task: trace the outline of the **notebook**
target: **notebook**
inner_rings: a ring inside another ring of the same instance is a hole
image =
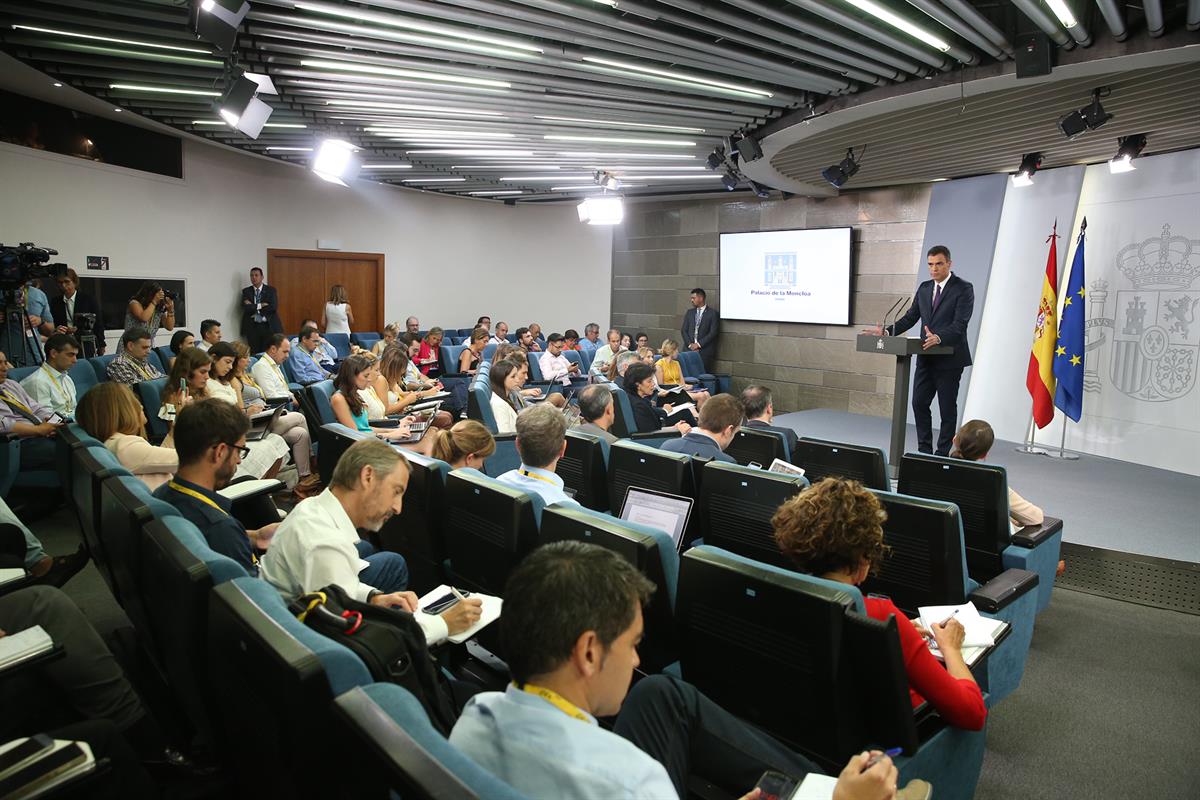
[[[685,411],[691,411],[695,412],[695,405],[691,402],[673,406],[672,410],[666,414],[668,417],[677,415],[682,413]]]
[[[49,634],[38,624],[27,629],[0,637],[0,670],[29,659],[53,649],[54,644]]]
[[[778,473],[803,477],[805,470],[788,462],[775,458],[768,468],[768,471]]]
[[[620,516],[623,520],[645,525],[665,532],[670,536],[677,550],[682,549],[684,535],[694,502],[691,498],[684,497],[654,490],[631,486],[627,490]]]
[[[448,637],[448,641],[457,644],[461,644],[475,635],[483,628],[500,617],[503,603],[502,598],[481,593],[471,593],[469,597],[482,599],[482,603],[480,620],[473,626],[465,631]],[[418,608],[422,610],[451,594],[450,585],[442,584],[419,599]]]
[[[27,572],[22,568],[0,568],[0,587],[15,581],[25,579]]]
[[[999,635],[1007,624],[1003,621],[982,617],[970,602],[959,605],[927,606],[918,608],[921,623],[927,630],[931,630],[931,626],[953,616],[963,625],[965,634],[961,651],[964,662],[969,666],[974,665],[995,643],[995,637]],[[930,639],[929,646],[931,653],[940,660],[945,660],[934,640]]]

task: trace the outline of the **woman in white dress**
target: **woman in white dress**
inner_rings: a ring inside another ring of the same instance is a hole
[[[326,334],[334,333],[350,335],[354,320],[352,311],[348,298],[344,285],[336,284],[331,287],[329,299],[323,308],[321,324]]]

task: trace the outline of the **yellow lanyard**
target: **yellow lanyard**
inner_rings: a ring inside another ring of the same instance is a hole
[[[72,399],[62,383],[55,377],[53,370],[44,363],[40,367],[47,375],[57,389],[62,398],[68,412],[73,411],[73,403]]]
[[[173,480],[168,482],[168,486],[175,491],[182,493],[208,505],[224,514],[228,516],[228,513],[210,498],[190,488],[182,486]]]
[[[148,367],[144,366],[135,359],[126,355],[125,360],[133,366],[135,370],[139,372],[143,377],[143,378],[148,380],[153,379],[153,375]]]
[[[569,716],[585,722],[591,723],[592,719],[584,712],[555,692],[545,688],[529,684],[519,687],[526,692],[544,699]]]
[[[552,485],[556,485],[554,481],[544,476],[536,474],[527,470],[522,469],[518,471],[524,476],[550,483]]]
[[[278,377],[281,382],[286,388],[288,383],[279,365],[275,362],[268,357],[270,356],[263,356],[271,360],[271,365],[275,371]]]
[[[262,390],[251,376],[249,372],[244,372],[241,377],[242,385],[248,385],[258,390],[261,395]]]
[[[14,406],[22,410],[31,415],[33,415],[31,408],[6,391],[0,392],[0,398],[3,398],[10,406]]]

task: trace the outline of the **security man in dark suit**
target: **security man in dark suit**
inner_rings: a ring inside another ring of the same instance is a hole
[[[250,270],[251,285],[242,289],[242,333],[253,353],[263,353],[273,334],[282,333],[283,327],[278,314],[278,303],[277,290],[273,287],[265,284],[262,268],[255,267]]]
[[[681,335],[684,348],[698,352],[703,362],[705,370],[711,372],[715,356],[719,323],[719,313],[706,305],[706,291],[702,288],[694,288],[690,294],[691,308],[686,310],[681,327]]]
[[[966,331],[973,312],[974,292],[972,284],[951,273],[952,262],[949,248],[937,244],[928,251],[927,260],[931,280],[920,283],[911,306],[904,316],[885,329],[876,326],[866,331],[875,335],[900,335],[920,320],[924,336],[923,349],[944,345],[954,347],[954,354],[942,356],[918,355],[913,387],[912,404],[916,424],[919,452],[933,453],[931,406],[935,393],[939,402],[940,424],[936,455],[949,455],[956,427],[958,390],[963,369],[972,363]]]
[[[90,335],[95,337],[95,350],[86,345],[80,356],[88,358],[103,355],[106,349],[105,328],[98,302],[93,296],[78,292],[79,280],[77,273],[72,269],[68,269],[57,281],[61,294],[49,300],[52,318],[58,323],[55,332],[69,334],[81,340]],[[78,329],[76,322],[79,314],[94,314],[94,320],[89,327],[82,330]]]

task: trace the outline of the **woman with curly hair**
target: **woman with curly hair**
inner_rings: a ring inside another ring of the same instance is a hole
[[[781,505],[772,519],[776,541],[800,572],[851,585],[861,584],[871,572],[876,571],[887,554],[882,525],[887,516],[876,496],[857,482],[828,477]],[[907,618],[889,599],[869,596],[865,600],[866,616],[883,621],[895,615],[914,709],[927,700],[949,724],[969,730],[982,730],[988,713],[981,692],[961,653],[965,629],[953,617],[925,631]],[[932,637],[945,659],[944,668],[931,653],[925,637]]]

